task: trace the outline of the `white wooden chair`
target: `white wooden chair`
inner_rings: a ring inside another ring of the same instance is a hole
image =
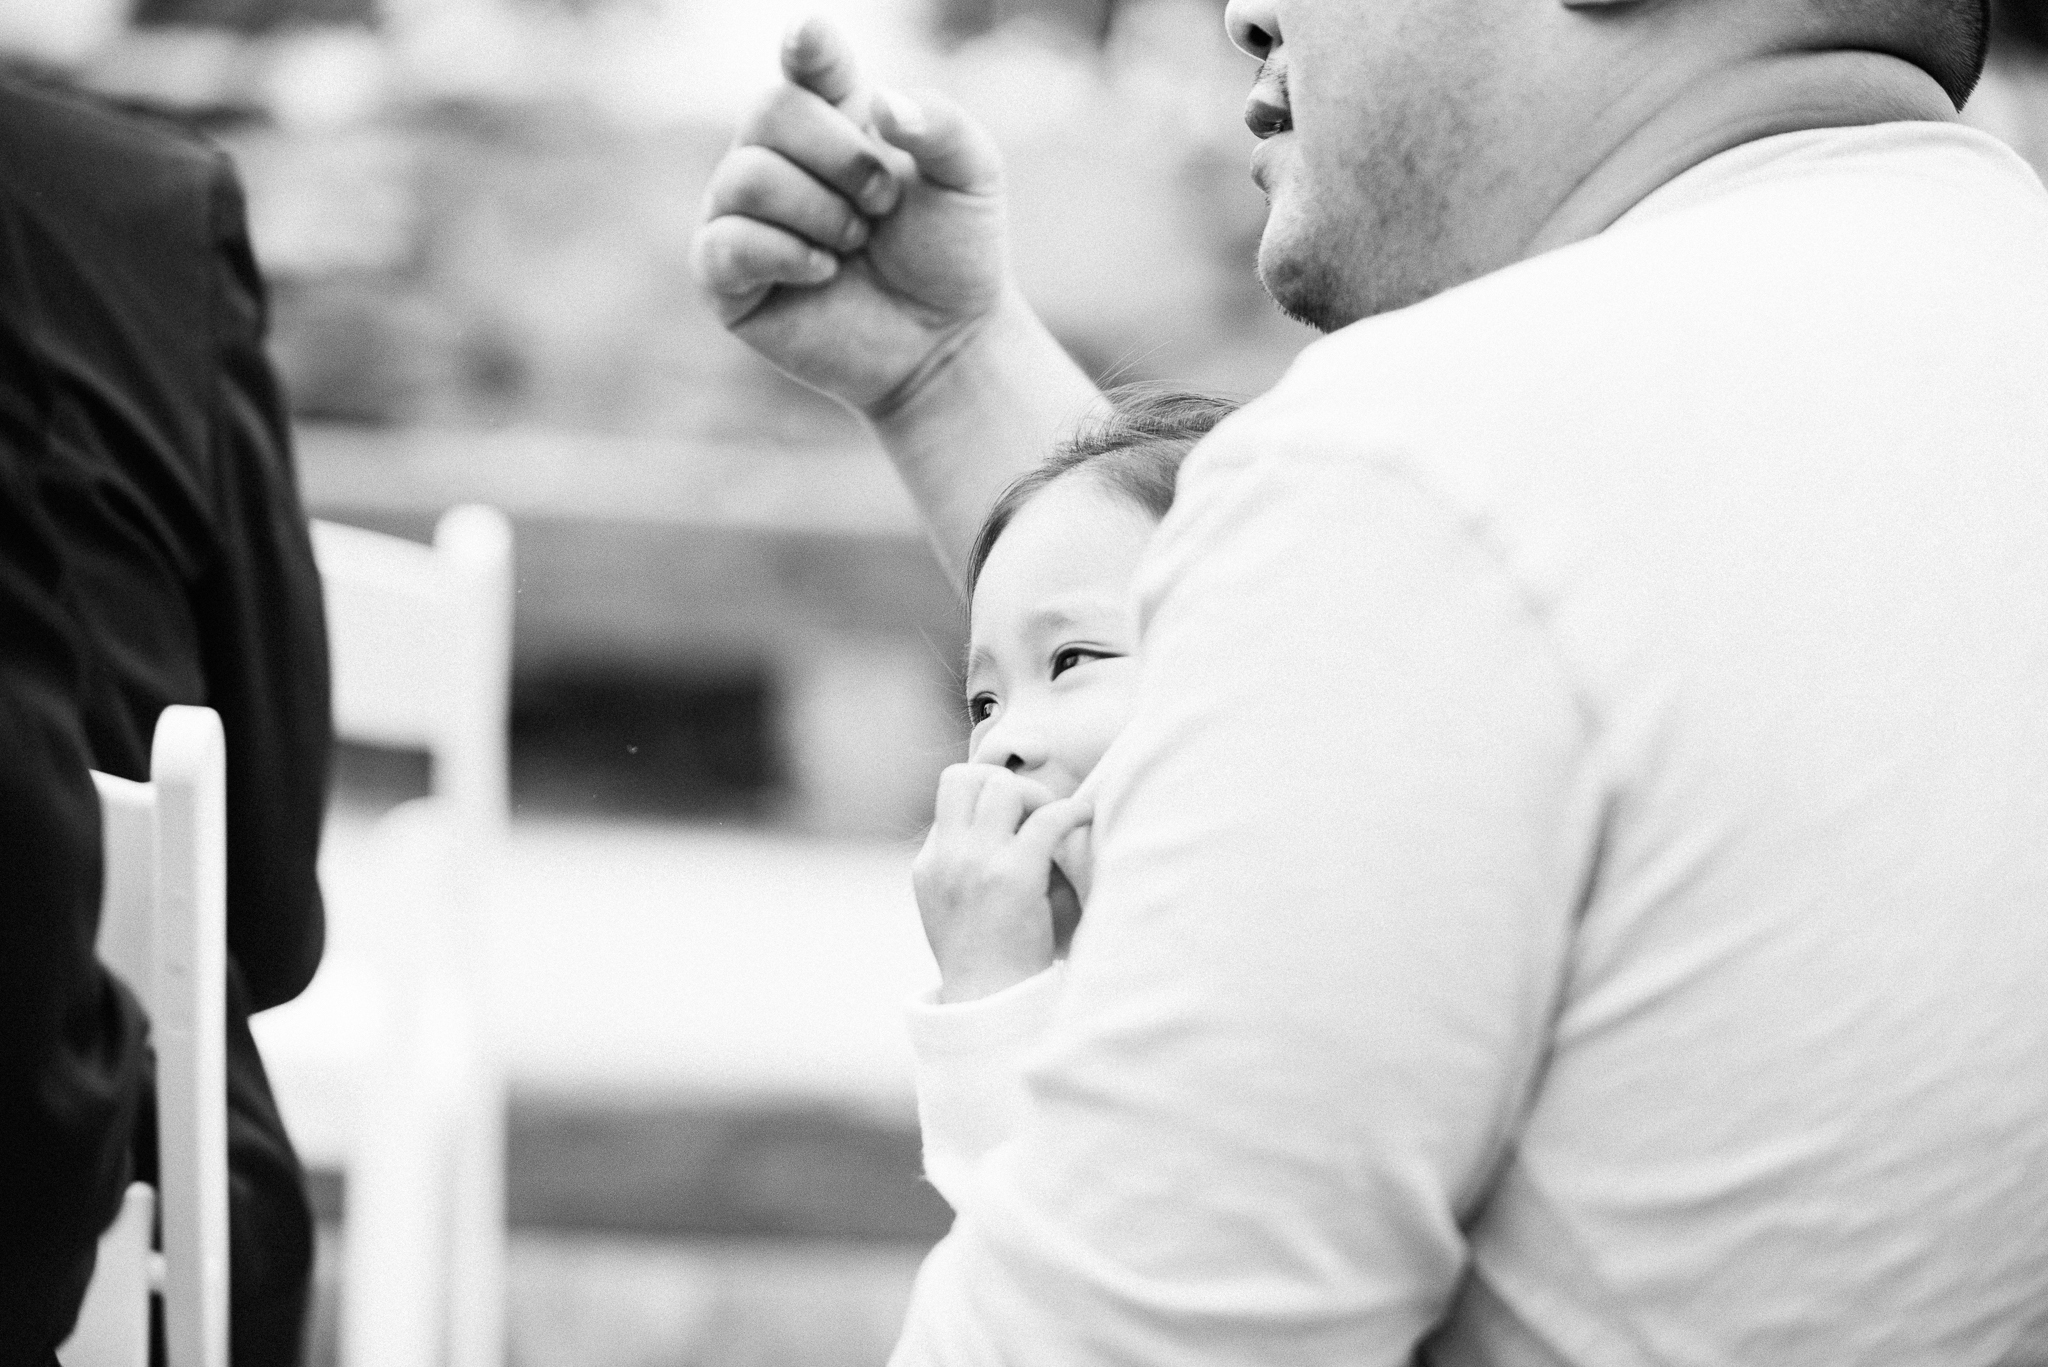
[[[432,796],[404,804],[381,819],[371,841],[381,933],[354,953],[336,947],[303,998],[253,1021],[288,1126],[308,1166],[338,1168],[345,1178],[339,1350],[343,1367],[502,1367],[504,1360],[504,1085],[501,1066],[481,1027],[481,987],[473,973],[507,814],[506,741],[512,595],[510,527],[501,513],[472,505],[443,516],[432,547],[356,528],[314,522],[313,542],[324,585],[337,735],[344,739],[429,753]]]
[[[100,958],[131,987],[150,1016],[155,1051],[159,1165],[158,1187],[132,1184],[116,1220],[100,1241],[97,1264],[76,1329],[57,1354],[64,1367],[146,1367],[149,1355],[149,1311],[152,1292],[163,1296],[167,1367],[226,1367],[228,1342],[228,1210],[225,1066],[225,756],[220,719],[207,707],[169,706],[154,730],[150,779],[146,784],[93,773],[100,801],[105,873],[97,947]],[[151,1249],[157,1195],[162,1196],[161,1253]]]

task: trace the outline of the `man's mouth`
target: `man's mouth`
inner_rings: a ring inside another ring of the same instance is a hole
[[[1291,109],[1288,97],[1286,70],[1269,59],[1262,63],[1247,101],[1244,114],[1245,123],[1254,136],[1262,140],[1292,129]]]
[[[1271,169],[1269,153],[1273,144],[1262,142],[1252,149],[1249,168],[1251,179],[1270,204],[1274,188],[1270,182]]]

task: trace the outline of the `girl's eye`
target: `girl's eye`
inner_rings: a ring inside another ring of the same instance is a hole
[[[1077,647],[1068,647],[1059,651],[1053,656],[1051,664],[1051,677],[1056,679],[1068,670],[1086,661],[1109,658],[1104,652]]]
[[[997,704],[995,697],[991,694],[983,693],[968,699],[967,708],[970,724],[978,725],[992,716]]]

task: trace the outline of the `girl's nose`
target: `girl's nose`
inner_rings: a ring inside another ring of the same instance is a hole
[[[1016,774],[1026,775],[1043,766],[1047,758],[1046,746],[1025,743],[1000,745],[991,749],[987,755],[985,762],[999,764]]]
[[[973,758],[977,762],[1001,765],[1014,773],[1025,774],[1043,765],[1048,757],[1049,751],[1037,727],[1032,725],[1029,716],[1020,715],[1013,709],[999,717],[996,723],[983,737]]]

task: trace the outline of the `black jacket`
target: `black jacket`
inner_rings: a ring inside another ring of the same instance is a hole
[[[86,769],[146,779],[155,718],[169,703],[207,704],[222,715],[228,762],[228,937],[232,970],[254,1010],[289,999],[305,986],[320,959],[324,920],[314,872],[330,740],[325,644],[318,582],[291,463],[283,404],[261,350],[265,311],[236,181],[223,154],[196,139],[76,96],[0,76],[0,1363],[41,1358],[74,1318],[95,1242],[130,1175],[136,1116],[148,1070],[144,1027],[133,999],[92,957],[100,883],[97,809]]]

